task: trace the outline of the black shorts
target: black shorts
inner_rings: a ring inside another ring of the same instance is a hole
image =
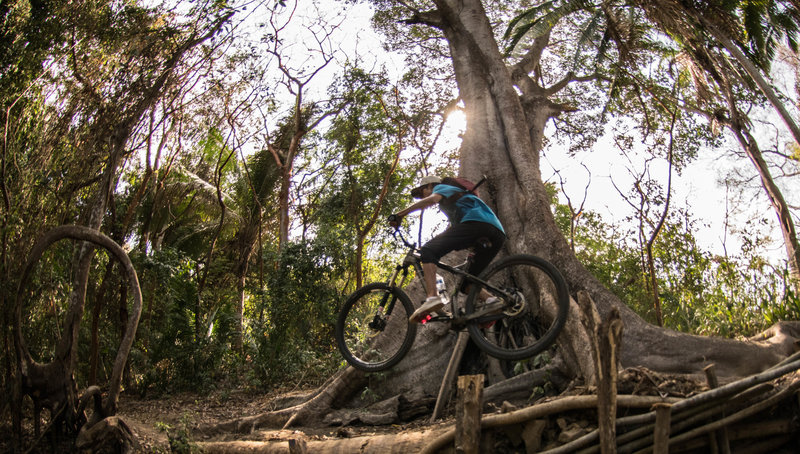
[[[504,233],[491,224],[474,221],[451,225],[449,228],[429,241],[420,248],[421,262],[426,263],[438,262],[442,257],[452,251],[465,249],[475,246],[474,250],[475,254],[473,263],[467,271],[471,274],[477,275],[485,269],[500,250],[506,238]]]

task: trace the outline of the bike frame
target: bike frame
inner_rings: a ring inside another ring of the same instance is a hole
[[[439,268],[457,277],[457,284],[450,295],[453,316],[434,316],[428,321],[449,322],[455,325],[462,325],[469,321],[479,318],[481,322],[488,322],[504,316],[484,317],[493,312],[494,308],[487,308],[461,317],[458,304],[460,290],[465,281],[474,284],[478,284],[494,295],[502,298],[509,299],[508,293],[465,271],[472,261],[472,252],[461,265],[453,266],[439,262],[434,263]],[[418,276],[424,279],[424,274],[419,249],[407,240],[400,230],[396,229],[393,234],[396,240],[399,239],[409,250],[402,262],[396,266],[395,270],[386,282],[390,286],[403,289],[409,276],[409,269],[413,267]],[[395,303],[394,299],[386,310],[387,314],[391,312]],[[402,273],[402,277],[398,285],[397,279]],[[385,300],[380,306],[385,306]]]

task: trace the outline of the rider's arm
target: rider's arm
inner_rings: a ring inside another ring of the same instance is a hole
[[[422,199],[397,213],[390,216],[389,219],[389,224],[394,227],[399,227],[401,221],[403,217],[414,211],[426,208],[439,202],[443,197],[442,195],[434,193],[429,196]]]
[[[439,203],[443,197],[441,194],[434,193],[429,196],[422,199],[413,204],[397,213],[395,214],[401,218],[417,210],[424,209],[435,204]]]

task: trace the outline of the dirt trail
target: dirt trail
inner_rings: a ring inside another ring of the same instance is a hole
[[[181,435],[188,434],[190,442],[224,441],[235,435],[201,439],[194,438],[191,428],[223,422],[244,416],[259,414],[273,409],[271,403],[278,394],[263,394],[251,392],[236,391],[234,392],[215,392],[207,394],[186,393],[149,399],[142,399],[127,395],[120,397],[119,414],[134,432],[144,452],[170,452],[170,438],[179,439]],[[399,433],[429,426],[423,420],[406,424],[374,427],[362,427],[358,426],[315,428],[298,427],[287,430],[263,430],[247,435],[236,434],[235,439],[245,441],[269,441],[288,440],[302,435],[304,439],[312,441],[383,435],[389,433]]]

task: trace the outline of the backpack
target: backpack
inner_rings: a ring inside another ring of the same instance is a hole
[[[446,207],[452,207],[462,196],[469,194],[480,197],[479,193],[477,191],[478,187],[486,181],[486,176],[483,176],[479,182],[475,183],[463,177],[447,177],[443,178],[441,184],[449,185],[460,188],[464,192],[459,192],[447,197],[440,202],[440,204]]]
[[[463,196],[466,192],[474,195],[480,197],[480,195],[477,191],[477,189],[486,179],[485,175],[477,184],[465,178],[461,177],[444,177],[441,184],[445,184],[457,187],[465,191],[465,193],[459,193],[458,196]]]

